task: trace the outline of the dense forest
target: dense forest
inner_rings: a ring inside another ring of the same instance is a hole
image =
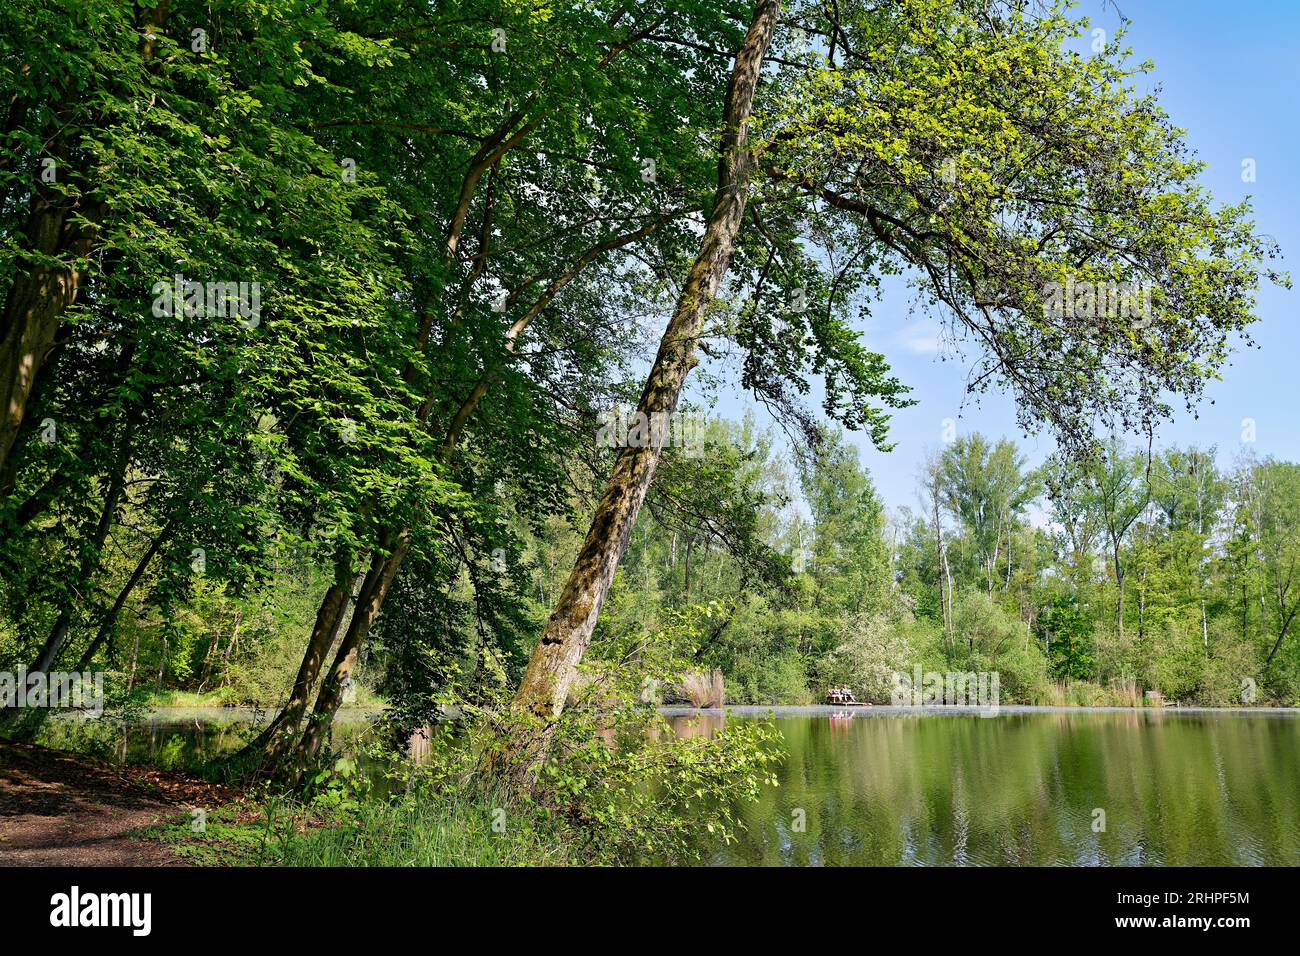
[[[28,672],[105,671],[113,704],[169,695],[259,705],[272,717],[241,751],[242,772],[296,780],[325,753],[340,706],[381,700],[399,741],[454,705],[480,722],[459,771],[565,793],[586,820],[628,820],[649,804],[596,795],[583,779],[608,727],[643,720],[647,701],[820,703],[831,685],[886,703],[895,670],[998,671],[1005,703],[1297,703],[1300,657],[1291,623],[1300,605],[1300,465],[1159,445],[1158,425],[1197,400],[1252,324],[1259,281],[1288,282],[1246,204],[1218,206],[1196,182],[1200,167],[1117,37],[1074,53],[1089,24],[1060,4],[985,0],[670,0],[638,4],[382,0],[60,1],[0,10],[0,667]],[[1033,468],[1012,440],[957,434],[917,467],[917,507],[888,514],[847,433],[888,451],[890,412],[916,400],[857,331],[890,276],[903,276],[966,346],[972,392],[1008,390],[1026,431],[1051,435],[1059,451]],[[676,775],[626,749],[601,768],[607,780],[655,778],[668,810],[737,771],[752,785],[766,763],[758,729],[648,747],[695,747],[701,763]],[[44,717],[10,707],[0,717],[9,736],[35,737]],[[738,422],[715,411],[721,395],[763,410]]]
[[[702,665],[723,671],[729,700],[748,703],[821,703],[827,686],[849,686],[862,699],[888,704],[895,671],[999,671],[1005,703],[1136,704],[1149,692],[1155,699],[1212,705],[1296,702],[1296,651],[1287,642],[1296,603],[1291,578],[1299,541],[1294,506],[1300,469],[1290,463],[1244,458],[1230,471],[1220,469],[1213,449],[1145,450],[1108,442],[1101,456],[1081,466],[1056,458],[1030,469],[1014,442],[971,434],[943,446],[918,468],[918,507],[887,515],[852,446],[832,436],[819,454],[786,474],[753,428],[720,427],[718,434],[745,468],[737,475],[762,502],[756,527],[775,560],[790,560],[790,572],[769,583],[745,575],[710,516],[697,521],[646,519],[639,525],[613,593],[607,627],[653,627],[658,608],[715,602],[718,621],[697,654]],[[779,508],[786,500],[800,500],[803,509]]]
[[[1158,701],[1205,705],[1294,704],[1300,694],[1300,657],[1288,637],[1300,598],[1291,583],[1300,549],[1300,465],[1245,457],[1231,470],[1220,469],[1213,449],[1130,450],[1117,442],[1084,467],[1053,458],[1032,469],[1014,443],[973,434],[943,446],[918,467],[918,507],[888,513],[843,434],[827,435],[817,453],[795,462],[756,424],[713,419],[702,426],[698,454],[666,462],[632,535],[594,638],[597,649],[680,624],[693,629],[689,670],[659,690],[657,699],[705,704],[820,704],[828,686],[848,686],[860,700],[889,704],[896,671],[998,671],[1004,703],[1139,704],[1147,691]],[[532,637],[543,626],[581,542],[578,520],[595,492],[577,487],[570,509],[539,525],[505,519],[493,539],[499,545],[451,566],[447,584],[432,594],[414,566],[393,585],[394,614],[379,619],[346,701],[373,705],[439,685],[449,666],[473,675],[485,649],[496,653],[514,682],[523,674]],[[310,565],[286,555],[267,585],[249,594],[211,585],[169,614],[148,601],[154,574],[124,603],[114,645],[102,658],[123,689],[190,692],[221,703],[277,707],[292,687],[300,635],[310,627],[312,591],[321,586]]]

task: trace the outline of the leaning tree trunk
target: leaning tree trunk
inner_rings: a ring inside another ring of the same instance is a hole
[[[76,583],[77,590],[88,590],[101,564],[102,553],[124,492],[128,440],[124,435],[121,448],[95,531],[83,545],[84,549],[79,562]],[[56,618],[44,643],[26,672],[27,678],[52,671],[65,647],[77,609],[72,597],[64,597],[64,604]],[[49,715],[48,708],[20,709],[12,702],[0,710],[0,728],[12,739],[31,742]]]
[[[83,653],[76,669],[81,672],[88,669],[96,653],[107,642],[111,646],[118,619],[130,595],[144,575],[149,565],[161,547],[173,535],[175,524],[173,520],[153,540],[145,554],[140,558],[128,580],[119,592],[112,605],[105,614],[95,638]]]
[[[623,447],[609,478],[580,553],[531,658],[512,705],[516,714],[537,718],[537,727],[508,741],[499,768],[525,777],[544,755],[554,723],[561,711],[658,463],[665,430],[652,426],[646,447]],[[646,382],[637,410],[648,419],[674,413],[689,371],[698,363],[694,353],[709,309],[729,267],[745,209],[748,181],[753,159],[747,145],[747,130],[763,61],[779,16],[780,0],[759,0],[746,35],[736,56],[726,95],[717,186],[712,210],[700,246]]]
[[[1300,603],[1297,603],[1285,617],[1279,634],[1266,660],[1265,668],[1270,667],[1279,650],[1295,616],[1300,607]],[[1278,606],[1281,608],[1281,601]]]
[[[236,760],[254,760],[265,766],[274,766],[288,752],[296,739],[324,658],[335,639],[345,615],[349,598],[350,569],[345,564],[336,569],[336,576],[321,604],[288,700],[278,714],[266,728],[237,755]]]
[[[330,670],[323,681],[312,713],[289,763],[288,773],[295,778],[317,758],[353,673],[361,646],[378,616],[391,585],[410,546],[410,534],[404,530],[397,538],[390,553],[374,555],[362,585],[351,621]]]

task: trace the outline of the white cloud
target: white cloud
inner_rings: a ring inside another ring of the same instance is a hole
[[[901,345],[913,353],[925,355],[930,354],[936,354],[940,349],[940,328],[937,322],[929,319],[924,319],[914,324],[910,323],[899,331],[897,338]]]

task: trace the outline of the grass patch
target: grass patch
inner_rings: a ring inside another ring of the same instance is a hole
[[[571,861],[558,832],[532,813],[517,813],[483,797],[405,796],[388,801],[365,800],[345,823],[295,831],[278,845],[278,864],[294,866],[512,866],[563,865]]]
[[[159,693],[151,693],[143,700],[143,705],[148,708],[201,708],[234,707],[240,704],[239,696],[232,688],[221,687],[201,692],[178,690],[166,690]]]
[[[266,818],[258,814],[251,814],[237,806],[225,806],[207,812],[202,832],[196,832],[194,818],[189,815],[180,815],[134,832],[133,837],[160,840],[179,856],[196,866],[236,867],[265,865],[274,857],[271,849],[277,842],[277,837]]]
[[[195,832],[192,817],[180,816],[139,831],[139,836],[161,840],[180,856],[197,866],[288,866],[311,867],[401,866],[420,867],[565,865],[574,861],[559,832],[534,812],[515,813],[490,798],[404,794],[392,799],[364,799],[344,813],[330,813],[316,806],[271,799],[257,809],[232,805],[208,812],[202,833]]]

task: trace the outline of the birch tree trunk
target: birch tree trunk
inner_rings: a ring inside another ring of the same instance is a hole
[[[139,655],[140,641],[140,632],[138,627],[135,634],[129,674],[126,687],[127,693],[130,693],[134,685],[136,674]]]
[[[624,447],[617,458],[579,555],[535,649],[512,705],[516,713],[541,719],[540,732],[511,739],[511,758],[522,758],[515,769],[531,770],[544,754],[555,720],[559,717],[660,458],[665,429],[652,427],[646,447]],[[745,208],[748,181],[753,160],[747,145],[747,131],[762,64],[779,18],[780,0],[758,0],[751,23],[736,55],[724,105],[718,180],[713,207],[697,254],[666,330],[637,408],[649,421],[674,412],[690,370],[699,362],[694,353],[710,307],[730,264]]]

